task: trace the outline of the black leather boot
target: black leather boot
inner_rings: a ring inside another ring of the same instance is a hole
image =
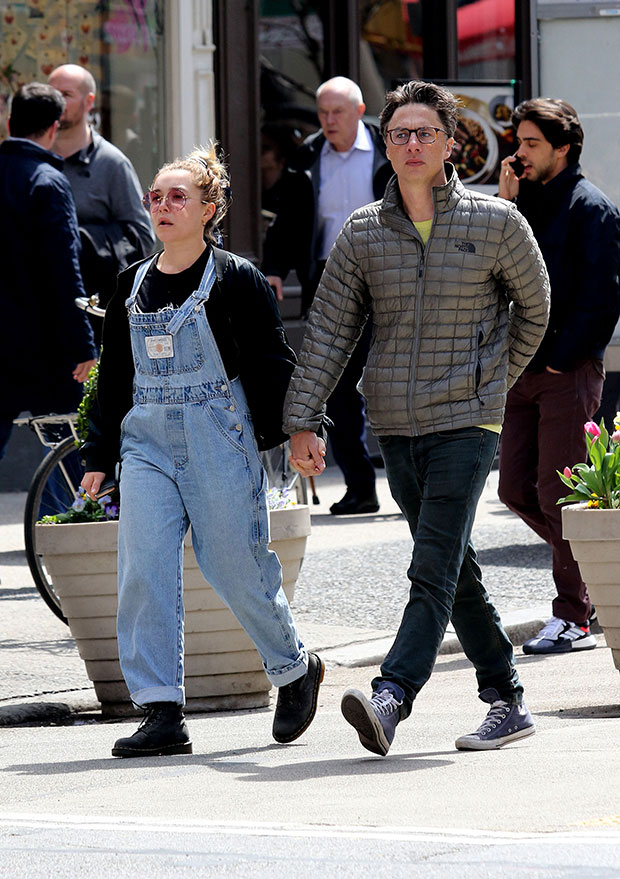
[[[379,504],[375,489],[369,493],[359,494],[356,492],[348,489],[341,500],[329,506],[331,515],[348,515],[370,513],[376,513],[379,509]]]
[[[112,755],[120,757],[133,757],[184,754],[192,754],[192,745],[182,709],[177,703],[169,702],[155,702],[148,704],[145,708],[145,716],[138,729],[132,736],[121,738],[116,741],[112,750]]]
[[[273,738],[280,743],[288,743],[298,738],[308,727],[314,718],[317,707],[319,688],[324,676],[325,667],[318,655],[311,652],[308,656],[308,671],[304,676],[287,685],[280,687],[278,691],[278,697],[273,724]]]

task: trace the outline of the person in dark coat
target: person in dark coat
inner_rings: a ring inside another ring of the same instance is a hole
[[[302,313],[306,313],[310,307],[330,250],[344,222],[353,210],[383,197],[386,185],[393,172],[385,153],[385,145],[377,127],[361,121],[365,108],[361,92],[356,83],[344,77],[335,77],[322,84],[317,91],[317,109],[321,130],[305,140],[292,161],[293,169],[303,172],[294,201],[289,199],[290,208],[281,210],[266,236],[262,268],[278,297],[282,299],[282,282],[292,267],[296,270],[302,286]],[[327,414],[334,423],[330,436],[334,457],[345,478],[346,490],[344,497],[329,508],[333,515],[377,512],[379,507],[375,486],[375,472],[366,444],[365,402],[357,389],[367,358],[372,331],[369,321],[339,384],[328,402]],[[297,235],[297,244],[291,244],[292,231]]]
[[[600,403],[604,377],[603,358],[620,313],[620,213],[607,197],[583,176],[579,163],[584,134],[575,109],[564,101],[539,98],[521,103],[512,115],[519,145],[516,155],[523,165],[518,178],[513,169],[514,156],[502,161],[499,195],[513,201],[530,224],[545,260],[551,283],[551,307],[548,328],[539,349],[509,393],[501,442],[499,495],[501,500],[553,548],[553,575],[557,591],[552,616],[536,637],[523,644],[524,653],[561,653],[593,648],[597,645],[588,625],[593,608],[568,542],[562,538],[561,509],[556,502],[567,492],[556,473],[587,459],[584,424],[592,419]]]
[[[34,414],[75,412],[82,395],[82,385],[98,356],[87,316],[75,304],[75,298],[85,296],[79,265],[80,243],[74,201],[69,183],[62,172],[63,160],[50,151],[65,103],[59,92],[51,86],[35,82],[24,86],[13,97],[8,125],[11,136],[0,145],[0,202],[5,206],[0,215],[0,238],[2,273],[1,299],[3,318],[0,327],[0,371],[4,378],[0,407],[0,459],[4,456],[15,416],[28,409]]]

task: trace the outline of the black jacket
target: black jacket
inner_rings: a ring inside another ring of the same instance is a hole
[[[526,370],[540,372],[547,366],[562,372],[570,371],[587,359],[602,359],[620,314],[620,213],[605,195],[584,177],[578,163],[568,167],[545,185],[521,182],[517,206],[530,224],[544,257],[551,283],[551,308],[548,329],[536,354]]]
[[[216,281],[204,309],[217,344],[226,366],[228,378],[240,377],[250,407],[257,444],[260,450],[276,446],[287,438],[281,431],[283,400],[296,360],[294,352],[288,345],[272,290],[258,270],[247,260],[215,247]],[[117,290],[107,308],[103,332],[103,347],[98,383],[97,403],[91,415],[91,432],[83,449],[87,470],[103,471],[110,477],[120,456],[120,423],[133,404],[133,384],[134,368],[125,300],[129,296],[140,261],[119,274]]]
[[[268,230],[264,245],[262,270],[265,275],[275,275],[285,279],[290,269],[295,269],[303,288],[316,281],[319,242],[318,229],[318,204],[320,185],[320,156],[325,140],[324,134],[320,131],[307,138],[297,151],[291,164],[296,179],[290,178],[287,184],[288,197],[272,226]],[[365,123],[374,147],[373,168],[373,190],[376,201],[383,197],[387,183],[393,173],[391,164],[386,157],[384,142],[377,127]]]
[[[25,139],[9,138],[0,145],[0,260],[2,275],[0,301],[2,309],[0,328],[0,371],[4,378],[1,406],[8,413],[25,409],[66,412],[75,408],[81,397],[81,386],[72,379],[74,365],[97,357],[92,333],[86,315],[75,306],[74,299],[85,295],[79,268],[79,237],[75,208],[70,185],[62,172],[63,160],[58,156]]]

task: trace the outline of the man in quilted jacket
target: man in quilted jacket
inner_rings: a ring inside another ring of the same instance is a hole
[[[480,729],[456,739],[457,749],[492,749],[534,732],[534,724],[525,704],[510,642],[482,582],[471,535],[476,507],[497,449],[507,391],[532,357],[546,330],[550,289],[544,263],[530,227],[512,203],[464,189],[449,161],[459,109],[452,93],[432,83],[410,82],[389,93],[379,121],[394,172],[383,199],[355,211],[346,221],[330,255],[310,314],[306,335],[285,403],[284,430],[291,435],[291,461],[304,476],[322,473],[324,445],[317,435],[324,406],[369,318],[373,320],[373,336],[362,386],[373,431],[377,435],[392,493],[409,524],[415,545],[409,570],[410,594],[396,638],[372,684],[371,698],[351,689],[342,696],[342,712],[368,750],[386,756],[398,723],[410,714],[415,697],[429,678],[448,623],[451,619],[465,652],[475,667],[480,698],[490,706]]]
[[[521,103],[512,115],[519,147],[516,153],[523,167],[515,175],[512,156],[502,162],[499,195],[513,201],[529,221],[544,257],[551,283],[551,305],[549,325],[537,353],[508,395],[504,433],[501,446],[499,495],[503,502],[552,547],[553,576],[557,591],[552,608],[552,615],[536,636],[523,644],[525,654],[567,653],[595,648],[597,642],[589,627],[592,610],[588,592],[567,540],[562,537],[561,507],[556,502],[567,493],[556,472],[586,459],[584,424],[592,419],[600,404],[604,378],[603,357],[620,313],[620,213],[605,195],[583,176],[579,162],[584,134],[575,109],[562,100],[539,98]]]

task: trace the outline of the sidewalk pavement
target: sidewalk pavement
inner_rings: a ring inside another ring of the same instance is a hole
[[[21,519],[25,494],[0,494],[0,610],[2,621],[0,660],[0,727],[28,722],[41,723],[58,723],[75,714],[99,714],[99,705],[68,628],[51,613],[34,589],[25,560]],[[306,647],[320,652],[329,668],[351,669],[379,665],[392,643],[394,632],[380,629],[324,624],[308,618],[301,612],[298,616],[298,624]],[[378,487],[383,521],[365,522],[365,516],[339,518],[338,527],[315,527],[308,550],[315,554],[334,546],[366,545],[399,528],[408,535],[407,527],[390,495],[385,476],[379,470]],[[548,604],[502,613],[503,623],[514,644],[519,646],[539,630],[550,611]],[[320,505],[310,507],[315,525],[335,522],[329,514],[329,505],[339,498],[343,488],[336,473],[331,473],[318,484]],[[477,523],[492,515],[498,506],[493,474],[478,508]],[[440,654],[453,654],[462,651],[453,629],[449,626]]]
[[[373,867],[355,875],[423,875],[410,865],[399,870],[394,861],[407,852],[423,860],[424,875],[580,876],[617,877],[620,813],[617,781],[620,776],[620,680],[602,635],[597,635],[597,648],[574,655],[526,656],[517,648],[516,663],[537,733],[496,752],[458,752],[454,738],[477,728],[488,708],[477,699],[474,670],[462,654],[442,653],[408,720],[400,725],[387,759],[364,750],[339,710],[342,693],[351,686],[366,692],[394,632],[375,628],[326,625],[300,605],[298,625],[308,648],[320,650],[328,665],[315,720],[305,735],[287,747],[271,741],[272,708],[188,716],[194,753],[161,759],[118,760],[109,756],[112,742],[135,729],[135,719],[104,722],[70,633],[32,590],[21,547],[20,497],[0,495],[0,755],[2,838],[33,876],[32,861],[24,852],[34,846],[51,855],[40,875],[62,872],[65,838],[71,853],[95,852],[92,875],[117,875],[120,868],[143,876],[145,857],[167,851],[168,840],[159,832],[163,821],[173,832],[176,873],[191,868],[198,876],[196,854],[201,832],[214,841],[211,875],[229,874],[233,862],[224,851],[227,834],[234,833],[233,849],[246,862],[257,834],[273,833],[266,843],[278,855],[280,868],[255,875],[284,875],[291,858],[301,857],[295,827],[314,844],[311,869],[298,875],[354,875],[356,851]],[[316,522],[304,564],[307,579],[314,553],[330,556],[322,547],[347,545],[372,560],[384,539],[374,532],[407,527],[391,515],[383,480],[380,487],[383,516],[369,521],[357,516],[332,527],[325,509],[340,491],[337,483],[322,482]],[[547,605],[517,614],[501,613],[515,642],[535,631],[549,611]],[[356,834],[336,871],[326,869],[326,852],[343,833]],[[101,873],[100,856],[107,849],[100,822],[114,831],[114,870]],[[483,858],[468,845],[455,845],[455,829],[485,845]],[[490,484],[478,514],[493,516],[494,492]],[[129,845],[128,828],[135,829],[134,864],[119,856]],[[437,846],[432,857],[419,847],[428,831]],[[457,650],[454,636],[448,633],[442,650]],[[284,854],[282,839],[293,839],[294,846]],[[387,843],[382,848],[376,832],[384,833]],[[70,875],[92,873],[79,867]]]

